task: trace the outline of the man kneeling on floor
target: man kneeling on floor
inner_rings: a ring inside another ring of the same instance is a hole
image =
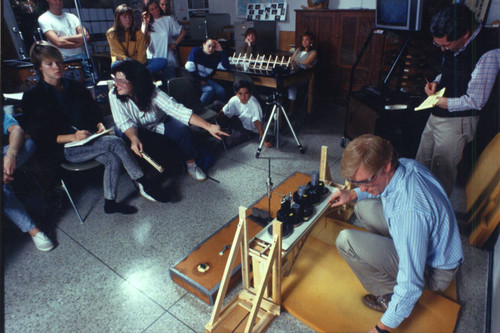
[[[452,206],[440,183],[425,166],[411,159],[397,158],[397,154],[390,142],[373,135],[363,135],[352,141],[346,148],[343,154],[341,164],[341,172],[347,180],[358,187],[349,191],[345,190],[335,191],[329,200],[329,204],[334,208],[356,199],[355,214],[369,232],[347,229],[340,232],[336,242],[336,247],[369,294],[363,297],[363,303],[372,309],[384,313],[380,320],[370,332],[391,332],[409,315],[422,293],[424,287],[439,292],[445,291],[452,281],[463,259],[463,255],[458,227]]]

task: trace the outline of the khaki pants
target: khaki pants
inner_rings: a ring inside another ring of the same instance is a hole
[[[384,217],[381,199],[367,199],[358,202],[355,206],[355,214],[370,232],[347,229],[341,231],[336,241],[336,246],[339,252],[349,265],[365,289],[370,293],[376,296],[380,296],[393,293],[393,289],[396,284],[399,258],[392,239],[389,234],[387,224]],[[424,275],[426,288],[441,292],[447,289],[454,277],[458,268],[452,269],[437,269],[427,266]]]
[[[472,117],[442,118],[431,115],[428,120],[422,135],[419,147],[417,152],[416,159],[430,169],[430,170],[441,183],[449,198],[450,197],[454,186],[457,173],[457,166],[462,157],[464,146],[474,138],[477,126],[480,116]]]

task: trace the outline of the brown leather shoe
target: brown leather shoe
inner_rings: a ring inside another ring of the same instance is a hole
[[[385,312],[388,306],[388,304],[391,298],[391,294],[384,295],[380,296],[376,296],[371,294],[367,294],[369,295],[366,295],[362,298],[363,304],[372,309],[379,312]]]

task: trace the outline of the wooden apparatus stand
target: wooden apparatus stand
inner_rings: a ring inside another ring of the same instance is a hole
[[[324,203],[318,213],[309,221],[309,225],[287,250],[283,250],[282,223],[275,218],[272,225],[272,241],[268,242],[255,237],[251,240],[248,239],[247,208],[239,207],[239,221],[232,244],[210,320],[205,327],[205,333],[220,332],[265,332],[275,318],[280,315],[281,307],[281,280],[290,273],[299,254],[314,226],[329,209]],[[241,250],[241,256],[242,290],[224,308],[222,305],[227,292],[232,270],[236,263],[237,252]],[[328,185],[340,188],[346,188],[344,186],[333,184],[327,161],[327,147],[323,145],[321,155],[320,178]],[[352,206],[346,204],[333,212],[335,217],[347,221],[352,214]],[[250,272],[250,261],[252,265],[253,280]],[[330,217],[331,210],[327,213]]]
[[[281,298],[281,278],[281,231],[282,223],[276,220],[273,221],[273,242],[266,256],[262,258],[265,263],[261,278],[258,282],[254,280],[255,288],[250,287],[249,247],[247,227],[247,211],[246,207],[239,207],[239,213],[240,219],[225,269],[210,321],[205,327],[205,332],[228,332],[241,331],[240,327],[245,326],[244,332],[264,332],[276,316],[280,315]],[[222,309],[222,303],[226,294],[231,272],[235,263],[236,255],[241,248],[241,262],[242,282],[243,288],[238,295]],[[272,288],[270,295],[267,290],[267,283],[272,271]]]

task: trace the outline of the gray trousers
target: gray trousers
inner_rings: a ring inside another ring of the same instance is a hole
[[[365,289],[370,293],[376,296],[380,296],[393,293],[393,289],[396,284],[399,259],[383,213],[381,199],[365,199],[355,204],[355,213],[369,232],[347,229],[341,231],[336,240],[336,246],[340,254],[347,262]],[[458,268],[442,270],[427,266],[424,275],[426,288],[437,291],[445,291],[452,281]]]
[[[130,150],[125,144],[123,140],[115,136],[110,135],[106,135],[100,137],[86,145],[68,148],[64,149],[65,158],[70,162],[75,162],[75,163],[88,161],[94,159],[103,164],[105,169],[103,178],[104,198],[111,200],[116,200],[119,177],[121,172],[121,166],[123,165],[126,171],[133,180],[137,180],[144,175],[135,158],[131,155]]]

